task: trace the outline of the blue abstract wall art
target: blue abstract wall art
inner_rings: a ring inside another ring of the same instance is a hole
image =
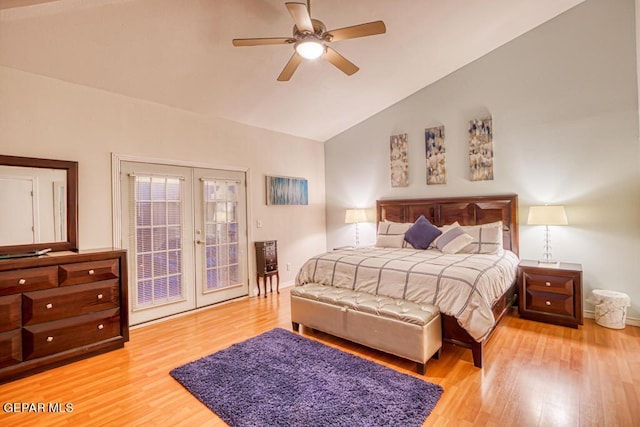
[[[267,205],[308,205],[308,181],[303,178],[296,178],[272,176],[266,176],[266,191]]]

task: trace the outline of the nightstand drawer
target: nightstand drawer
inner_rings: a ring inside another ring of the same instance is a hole
[[[573,295],[575,283],[572,277],[555,276],[542,274],[524,272],[524,277],[526,289],[534,291],[556,293],[567,295]]]
[[[572,295],[564,295],[556,293],[539,292],[530,290],[526,290],[526,306],[527,310],[549,313],[573,317],[574,315],[574,301]]]

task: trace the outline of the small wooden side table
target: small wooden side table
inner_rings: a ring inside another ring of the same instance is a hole
[[[531,260],[522,260],[519,265],[519,311],[522,318],[577,328],[583,324],[582,297],[582,264],[566,263],[560,263],[554,266],[542,264]]]
[[[260,294],[260,278],[263,277],[265,299],[267,295],[267,278],[269,281],[269,288],[271,293],[273,291],[272,280],[274,275],[276,278],[276,287],[278,295],[279,293],[279,278],[277,254],[277,241],[273,240],[268,241],[261,241],[255,242],[256,254],[256,260],[257,268],[256,268],[258,292],[258,297]]]

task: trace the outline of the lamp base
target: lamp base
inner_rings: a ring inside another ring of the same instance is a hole
[[[558,261],[548,260],[539,260],[538,262],[539,266],[544,267],[559,267],[559,263]]]

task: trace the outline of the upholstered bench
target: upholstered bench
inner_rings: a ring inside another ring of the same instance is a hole
[[[439,358],[442,345],[441,319],[439,309],[431,304],[419,304],[400,299],[389,298],[337,287],[311,283],[294,287],[291,291],[291,317],[294,331],[299,331],[299,324],[417,362],[417,373],[424,374],[427,362],[431,357]]]

